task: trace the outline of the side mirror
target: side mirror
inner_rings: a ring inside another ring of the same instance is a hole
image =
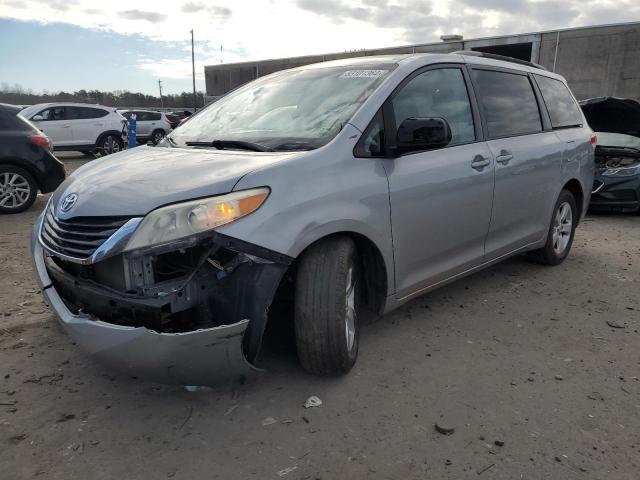
[[[33,121],[42,121],[45,119],[40,115],[36,115],[30,119]]]
[[[450,143],[452,138],[451,128],[445,119],[436,117],[430,118],[417,117],[415,118],[408,118],[403,121],[398,128],[396,140],[396,149],[398,153],[402,153],[425,150],[444,147]]]

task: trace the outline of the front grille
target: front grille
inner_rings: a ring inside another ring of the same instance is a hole
[[[53,207],[50,207],[43,221],[41,232],[41,237],[46,246],[58,253],[80,259],[88,258],[112,235],[130,219],[130,217],[78,217],[62,221],[54,216]]]

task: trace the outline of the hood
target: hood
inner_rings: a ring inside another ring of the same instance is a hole
[[[142,216],[163,205],[230,192],[241,177],[250,172],[273,164],[301,153],[270,153],[201,149],[190,149],[140,146],[133,149],[92,161],[74,172],[54,193],[52,200],[57,216],[62,219],[86,216]],[[75,204],[66,214],[59,210],[60,201],[72,193],[78,195]]]
[[[598,97],[579,102],[589,125],[595,132],[603,132],[616,133],[640,137],[640,103],[634,100],[611,97]]]

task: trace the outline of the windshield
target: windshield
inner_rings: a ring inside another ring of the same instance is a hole
[[[319,68],[283,71],[252,82],[227,95],[193,117],[169,136],[177,146],[202,145],[216,141],[219,149],[220,142],[245,142],[258,145],[275,151],[307,150],[319,147],[329,142],[349,120],[358,108],[396,65],[385,64],[374,66],[354,66]]]
[[[619,147],[640,149],[640,137],[617,133],[605,132],[596,132],[597,140],[597,145],[604,147]]]

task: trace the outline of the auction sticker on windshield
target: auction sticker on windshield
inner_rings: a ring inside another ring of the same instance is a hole
[[[386,74],[389,70],[349,70],[340,75],[340,78],[376,78]]]

